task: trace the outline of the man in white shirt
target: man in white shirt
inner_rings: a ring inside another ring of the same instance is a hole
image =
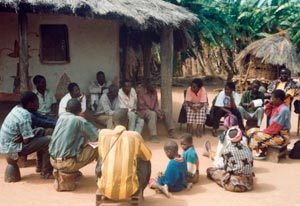
[[[119,108],[122,110],[126,111],[128,120],[128,130],[131,131],[135,131],[141,134],[143,127],[144,123],[144,119],[138,116],[137,111],[137,94],[130,81],[126,80],[125,80],[123,84],[122,88],[120,88],[118,94],[119,104]]]
[[[237,107],[239,105],[240,101],[239,95],[235,91],[235,84],[232,82],[227,82],[225,86],[225,89],[219,93],[216,99],[214,106],[214,112],[213,117],[214,121],[213,122],[213,126],[212,135],[216,137],[217,135],[217,129],[219,128],[220,118],[228,114],[232,114],[236,116],[238,120],[238,124],[240,129],[244,132],[245,129],[241,115]]]
[[[31,112],[32,126],[33,128],[40,127],[47,129],[47,132],[51,133],[52,130],[48,130],[48,128],[54,128],[57,120],[53,117],[57,116],[54,113],[56,102],[57,102],[55,97],[53,93],[48,89],[47,88],[46,80],[44,76],[40,75],[36,75],[33,79],[33,82],[36,88],[32,91],[37,95],[39,103],[39,107],[37,111]]]
[[[59,115],[64,112],[66,112],[67,103],[70,99],[75,98],[77,98],[81,103],[82,112],[81,112],[80,116],[84,116],[83,114],[86,110],[86,99],[85,95],[81,93],[80,88],[77,83],[76,83],[73,82],[68,85],[68,90],[70,92],[66,94],[61,100],[59,104],[59,108],[58,115]]]
[[[117,85],[111,84],[108,88],[108,93],[105,93],[101,96],[98,108],[94,115],[96,116],[95,122],[96,120],[96,122],[106,126],[106,128],[111,129],[113,129],[116,125],[120,124],[121,119],[124,115],[124,112],[120,112],[119,108],[118,107],[118,91],[119,89]]]
[[[54,116],[53,109],[54,111],[54,105],[55,105],[57,101],[52,91],[50,91],[47,87],[46,80],[44,76],[40,75],[37,75],[33,78],[33,82],[36,88],[32,91],[37,95],[39,102],[39,107],[38,112],[42,114],[43,115],[47,115]]]
[[[108,88],[110,84],[111,86],[111,82],[107,81],[106,80],[104,72],[100,71],[96,73],[96,80],[90,83],[89,87],[90,99],[90,105],[93,112],[97,111],[97,107],[99,106],[99,102],[102,95],[102,94],[107,93],[108,93]]]

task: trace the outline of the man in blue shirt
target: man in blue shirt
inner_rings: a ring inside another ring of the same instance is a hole
[[[0,153],[12,159],[17,160],[19,156],[25,156],[30,154],[36,152],[38,157],[42,159],[37,161],[41,163],[41,176],[45,179],[53,179],[52,171],[53,169],[50,163],[49,158],[48,147],[50,140],[51,136],[44,136],[44,129],[42,128],[32,129],[31,112],[35,112],[39,108],[39,104],[37,96],[32,92],[27,91],[22,94],[20,100],[21,105],[15,106],[6,117],[2,125],[0,132]]]

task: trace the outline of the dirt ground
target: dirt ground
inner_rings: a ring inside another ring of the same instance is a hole
[[[254,161],[254,170],[256,174],[254,190],[246,193],[236,193],[228,192],[218,186],[213,182],[207,179],[205,174],[206,168],[212,166],[212,161],[202,155],[204,142],[209,139],[212,143],[212,149],[216,148],[218,138],[212,137],[210,128],[206,128],[206,134],[201,138],[194,137],[194,144],[198,152],[200,160],[200,181],[189,191],[184,191],[172,194],[172,198],[168,199],[160,194],[156,194],[153,190],[146,188],[144,194],[145,198],[141,205],[144,206],[162,206],[166,205],[179,206],[193,206],[204,205],[208,206],[221,205],[241,205],[245,206],[262,205],[266,206],[270,205],[275,206],[287,205],[294,206],[300,205],[300,189],[299,185],[300,173],[300,161],[287,158],[278,163],[279,164],[265,161]],[[35,167],[21,168],[21,181],[14,183],[4,183],[4,174],[6,163],[2,156],[0,158],[0,191],[1,201],[0,205],[4,206],[9,205],[36,206],[70,206],[68,205],[80,206],[95,205],[95,192],[97,188],[94,176],[95,162],[81,169],[84,176],[78,183],[76,190],[71,192],[56,192],[53,186],[53,180],[41,180],[39,174],[35,173]],[[146,143],[152,151],[152,175],[154,176],[159,171],[164,171],[167,164],[168,160],[163,151],[163,144],[169,140],[166,136],[166,132],[161,122],[159,128],[159,134],[162,141],[158,144],[147,142]],[[173,118],[177,121],[178,115],[183,99],[183,88],[173,88]],[[296,136],[297,122],[297,115],[292,111],[292,117],[291,142],[293,143],[300,138]],[[1,103],[0,119],[1,122],[11,106]],[[209,98],[211,101],[217,93],[214,89],[216,87],[206,87],[209,92]],[[175,134],[179,135],[184,132],[177,129]],[[143,135],[147,137],[147,127],[145,127]],[[265,120],[262,127],[265,128]]]

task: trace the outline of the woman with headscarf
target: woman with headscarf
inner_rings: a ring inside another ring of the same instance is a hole
[[[219,168],[213,167],[207,168],[207,177],[211,179],[226,190],[234,192],[245,192],[253,189],[253,176],[254,174],[252,169],[253,165],[252,151],[245,145],[241,142],[242,138],[242,132],[237,125],[233,127],[229,128],[226,134],[225,138],[228,144],[222,153],[224,164],[224,168]]]
[[[229,141],[225,138],[230,128],[238,125],[238,121],[236,117],[235,116],[231,114],[231,115],[226,116],[224,120],[224,125],[225,129],[223,133],[220,135],[216,151],[212,151],[211,149],[211,145],[209,140],[207,140],[205,144],[203,156],[206,156],[212,159],[214,167],[219,168],[224,168],[224,160],[222,154],[227,147],[231,144],[231,141]],[[246,146],[248,146],[248,139],[246,135],[244,134],[242,134],[242,138],[241,143]]]

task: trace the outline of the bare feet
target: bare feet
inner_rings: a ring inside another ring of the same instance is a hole
[[[160,143],[160,141],[156,135],[154,135],[150,137],[150,142],[155,143]]]
[[[216,129],[212,129],[212,135],[215,137],[217,137],[217,130]]]
[[[201,138],[202,137],[202,133],[201,129],[197,129],[196,132],[197,138]]]
[[[193,185],[193,183],[187,183],[186,188],[188,191],[192,189]]]
[[[171,195],[168,191],[168,186],[166,185],[162,185],[164,186],[160,186],[160,190],[168,199],[169,197],[170,199]]]
[[[205,143],[204,147],[203,156],[210,157],[211,145],[209,140],[208,139]]]

